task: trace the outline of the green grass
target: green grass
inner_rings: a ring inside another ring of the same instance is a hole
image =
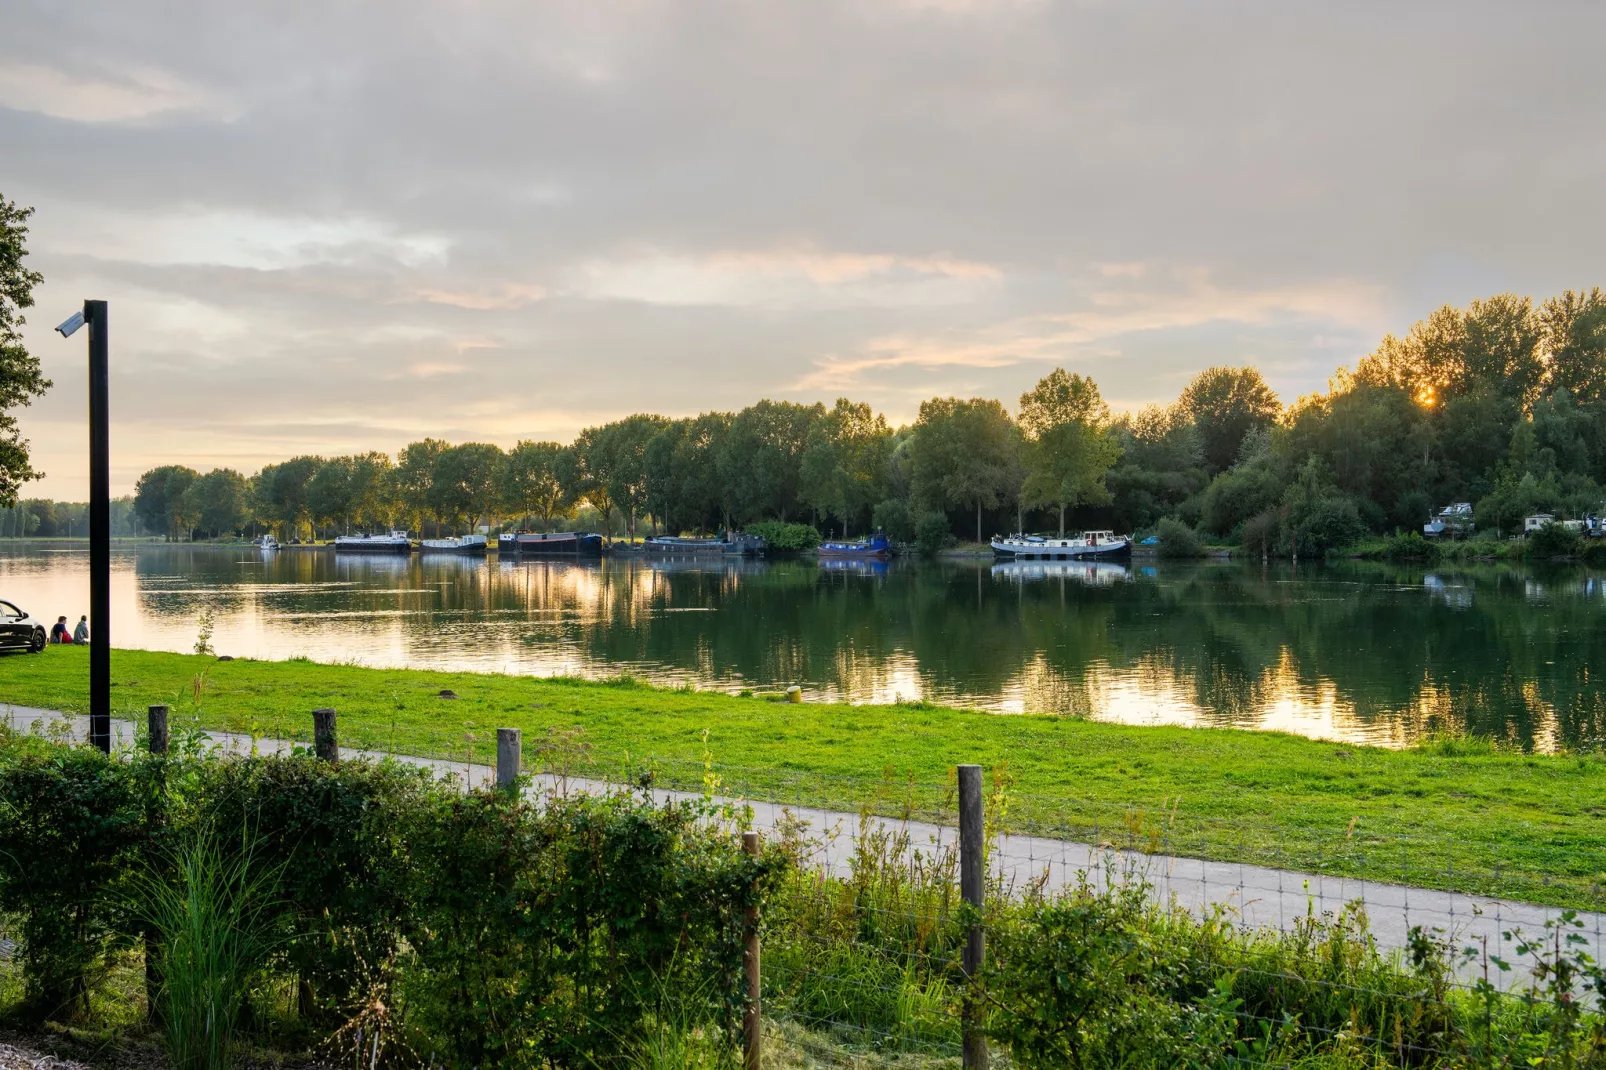
[[[522,727],[527,764],[624,772],[646,761],[655,765],[660,782],[696,787],[712,774],[724,791],[781,801],[924,815],[951,809],[952,767],[976,761],[995,773],[992,811],[1011,828],[1153,850],[1282,866],[1597,909],[1606,904],[1606,754],[1530,755],[1475,741],[1449,739],[1403,752],[1319,741],[1270,732],[1111,725],[1056,716],[990,714],[919,704],[876,706],[812,703],[797,706],[706,691],[654,688],[626,679],[602,682],[287,662],[230,661],[169,653],[116,650],[112,656],[114,713],[140,722],[149,703],[170,703],[175,722],[309,740],[312,708],[336,707],[343,744],[486,762],[498,726]],[[87,650],[64,646],[37,656],[0,657],[0,701],[81,713],[87,710]]]

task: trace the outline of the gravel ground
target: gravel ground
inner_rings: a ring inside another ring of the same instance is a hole
[[[0,1070],[90,1070],[84,1063],[61,1059],[32,1047],[28,1047],[0,1040]]]

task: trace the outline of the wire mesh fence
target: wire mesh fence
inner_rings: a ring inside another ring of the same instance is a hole
[[[1005,769],[991,771],[984,798],[984,903],[978,910],[960,895],[959,792],[955,777],[929,783],[891,773],[872,779],[640,754],[597,754],[576,734],[557,731],[522,740],[518,766],[530,793],[645,791],[660,803],[698,796],[722,802],[732,833],[750,828],[790,861],[762,919],[762,997],[768,1065],[960,1062],[965,1000],[976,1001],[976,1026],[994,1037],[994,1057],[1033,1066],[1166,1063],[1292,1065],[1330,1056],[1409,1066],[1567,1065],[1605,1059],[1606,857],[1527,829],[1508,853],[1468,852],[1463,841],[1413,830],[1217,819],[1193,814],[1177,800],[1135,800],[1129,805],[1018,792]],[[496,730],[467,726],[444,731],[368,723],[339,726],[341,753],[417,762],[473,788],[495,783]],[[212,730],[204,745],[240,752],[275,752],[314,745],[311,716]],[[71,737],[80,726],[12,709],[10,727]],[[964,945],[978,927],[988,947],[988,964],[973,978],[964,967]],[[120,720],[113,734],[122,747],[138,744],[138,726]]]

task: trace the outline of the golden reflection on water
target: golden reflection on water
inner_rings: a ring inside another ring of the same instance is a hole
[[[1227,725],[1397,746],[1463,725],[1474,714],[1515,743],[1549,750],[1606,734],[1606,701],[1594,693],[1589,637],[1606,589],[1594,580],[1409,576],[1384,582],[1266,577],[1250,570],[1134,574],[1118,568],[837,569],[701,562],[509,565],[470,559],[352,559],[302,551],[265,560],[251,550],[156,549],[113,556],[113,635],[116,645],[189,651],[202,609],[215,613],[214,648],[238,656],[590,677],[632,673],[653,681],[733,690],[802,684],[810,700],[959,703],[1004,713],[1053,712],[1140,725]],[[76,614],[87,606],[87,554],[0,554],[0,594],[41,615]]]

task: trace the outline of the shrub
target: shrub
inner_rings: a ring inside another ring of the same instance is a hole
[[[1168,558],[1198,558],[1204,554],[1202,541],[1194,530],[1180,521],[1166,516],[1160,520],[1157,529],[1160,556]]]
[[[497,791],[445,798],[418,842],[419,882],[408,934],[418,962],[416,1011],[458,1065],[484,1066],[523,1052],[553,1066],[599,1066],[618,1045],[638,1039],[647,1020],[671,1010],[678,1021],[711,1026],[734,1039],[742,1003],[742,917],[764,890],[771,865],[744,855],[708,821],[708,807],[670,802],[659,808],[624,796],[551,798],[539,806]]]
[[[1346,496],[1332,495],[1319,498],[1301,510],[1292,511],[1287,537],[1302,555],[1315,556],[1352,545],[1369,534],[1353,499]]]
[[[906,543],[914,540],[914,521],[906,502],[901,499],[893,498],[877,503],[872,512],[872,524],[874,528],[884,533],[893,541]]]
[[[431,816],[439,788],[425,769],[388,762],[344,761],[335,765],[308,757],[269,757],[200,763],[195,770],[197,811],[191,822],[224,829],[254,828],[257,842],[253,853],[259,865],[281,873],[282,898],[272,915],[282,956],[297,978],[299,1012],[307,1018],[328,1020],[354,1003],[373,968],[392,959],[416,881],[409,843]]]
[[[747,533],[763,538],[771,550],[782,552],[796,552],[809,550],[818,546],[821,540],[820,532],[811,525],[772,521],[753,524],[747,527]]]
[[[125,908],[125,885],[146,839],[147,766],[124,764],[87,747],[55,747],[36,740],[13,738],[0,744],[0,911],[20,917],[23,990],[22,1017],[35,1022],[61,1015],[76,1017],[88,1009],[89,976],[112,950],[129,946],[137,930]]]
[[[1524,547],[1525,555],[1534,560],[1546,560],[1574,556],[1580,549],[1581,537],[1577,532],[1556,521],[1548,521],[1541,527],[1527,536]]]
[[[949,525],[945,515],[938,512],[927,512],[920,517],[915,526],[915,542],[920,552],[925,555],[934,554],[948,544],[950,539]]]

